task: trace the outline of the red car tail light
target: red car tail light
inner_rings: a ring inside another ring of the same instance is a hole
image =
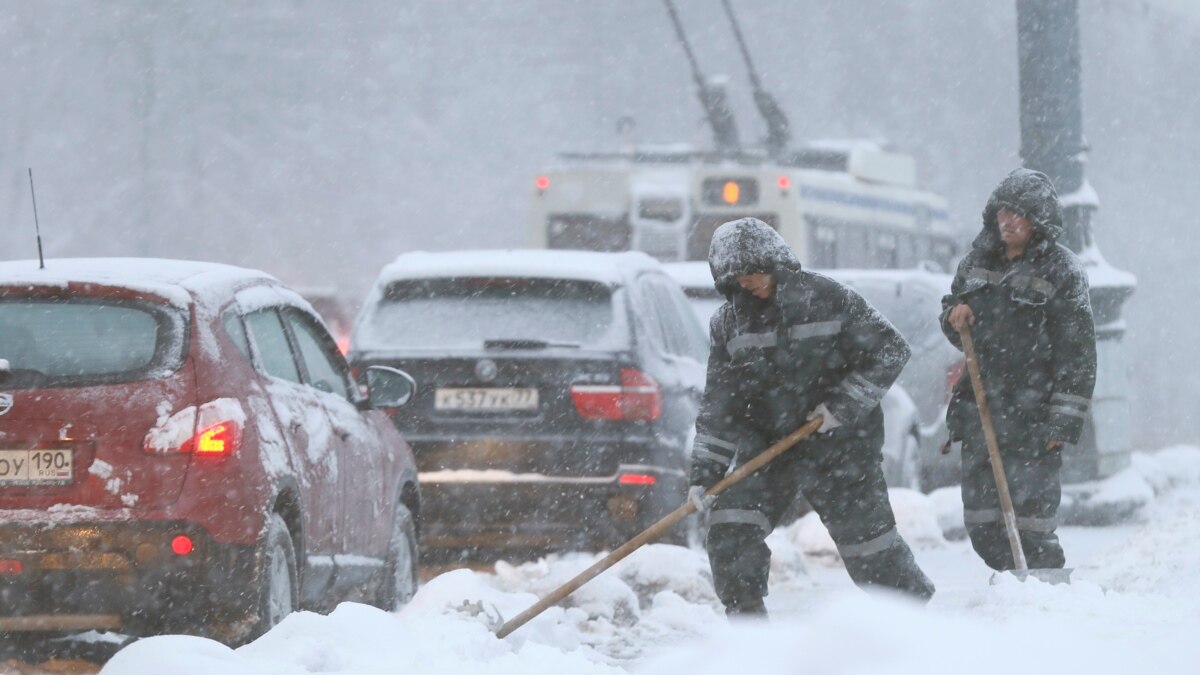
[[[187,535],[178,535],[171,540],[171,549],[176,555],[183,556],[187,555],[192,552],[194,545],[192,540]]]
[[[198,407],[188,407],[160,421],[145,436],[144,451],[155,454],[190,453],[201,456],[222,457],[234,454],[238,448],[246,417],[242,406],[235,398],[221,398],[206,403]]]
[[[196,433],[195,440],[194,453],[198,455],[215,456],[232,454],[236,450],[240,436],[240,425],[232,421],[224,421]]]
[[[640,485],[647,486],[656,484],[656,476],[649,474],[622,474],[618,480],[619,484],[624,485]]]
[[[650,421],[660,419],[662,412],[662,400],[660,387],[654,380],[644,373],[634,368],[622,368],[620,372],[621,385],[571,385],[570,392],[576,409],[581,416],[587,419],[620,420],[632,421],[637,420]]]
[[[23,563],[19,560],[0,560],[0,575],[20,575],[23,571]]]

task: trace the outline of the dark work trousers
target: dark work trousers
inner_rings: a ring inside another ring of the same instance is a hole
[[[934,586],[917,565],[911,551],[896,529],[881,465],[882,426],[878,409],[873,415],[868,430],[839,428],[805,440],[718,497],[713,504],[707,543],[716,593],[728,610],[756,604],[767,594],[770,553],[765,541],[801,490],[830,532],[851,578],[857,585],[890,587],[926,600],[933,596]]]
[[[1061,451],[1045,451],[1046,436],[1040,425],[1023,421],[1019,417],[1000,414],[992,417],[1023,549],[1029,568],[1063,568],[1065,561],[1064,552],[1055,533],[1061,496]],[[972,398],[967,400],[969,408],[962,416],[962,494],[965,524],[974,548],[988,566],[996,570],[1007,570],[1015,567],[1011,548],[1004,525],[996,484],[979,415]]]

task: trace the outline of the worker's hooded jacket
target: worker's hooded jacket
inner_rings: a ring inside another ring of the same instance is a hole
[[[742,461],[801,426],[811,411],[822,402],[846,428],[880,423],[881,417],[871,415],[910,357],[910,348],[895,328],[857,293],[823,275],[805,271],[784,239],[761,220],[747,218],[722,224],[713,235],[708,258],[716,287],[728,300],[711,318],[711,347],[706,388],[697,427],[693,483],[711,483],[739,452]],[[758,273],[772,274],[777,284],[770,300],[757,299],[739,286],[738,277]]]
[[[968,303],[976,319],[971,329],[990,412],[994,419],[1030,426],[1046,439],[1077,443],[1089,413],[1096,373],[1095,334],[1086,274],[1076,255],[1057,241],[1063,230],[1059,201],[1049,177],[1039,172],[1019,168],[1008,175],[994,191],[983,212],[983,228],[958,268],[949,294],[943,298],[942,327],[948,338],[961,349],[961,340],[947,320],[953,306]],[[1028,219],[1036,230],[1022,255],[1008,260],[996,218],[1003,207]],[[952,438],[961,438],[961,415],[977,414],[970,378],[963,376],[956,386],[947,419]]]

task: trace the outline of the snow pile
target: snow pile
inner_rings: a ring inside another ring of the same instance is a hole
[[[946,539],[953,541],[964,540],[967,536],[964,518],[964,507],[961,494],[961,487],[956,485],[935,490],[928,495],[933,505],[939,525]]]
[[[1184,487],[1200,485],[1200,448],[1180,447],[1134,458],[1135,473],[1158,498],[1147,508],[1145,525],[1110,528],[1066,528],[1062,533],[1074,571],[1072,585],[1055,586],[1002,574],[993,579],[965,541],[946,541],[947,521],[962,521],[955,488],[925,495],[901,489],[890,493],[899,528],[940,590],[926,609],[888,593],[863,594],[850,585],[828,533],[813,513],[767,538],[773,553],[770,597],[771,622],[727,623],[713,591],[706,553],[661,543],[644,547],[502,641],[493,637],[493,627],[530,607],[540,597],[601,559],[596,554],[574,553],[520,565],[497,563],[494,574],[457,570],[432,578],[402,611],[390,614],[364,605],[344,603],[327,616],[304,612],[293,614],[259,640],[235,650],[198,637],[166,636],[136,641],[115,656],[102,672],[120,675],[180,674],[429,673],[662,673],[721,674],[743,671],[813,673],[1011,672],[1015,667],[1030,673],[1193,672],[1200,657],[1200,604],[1200,493]],[[1113,481],[1110,495],[1123,484]]]
[[[136,642],[115,655],[101,672],[130,674],[221,675],[337,673],[389,673],[400,672],[496,675],[521,675],[533,672],[566,672],[605,675],[623,672],[582,650],[568,650],[532,641],[521,645],[496,639],[485,625],[464,615],[442,614],[415,607],[394,615],[362,604],[344,603],[327,616],[306,612],[292,614],[262,638],[235,651],[205,638],[178,636],[155,637]]]
[[[1076,486],[1066,486],[1063,497],[1062,516],[1064,521],[1074,524],[1087,525],[1105,524],[1129,519],[1136,516],[1166,492],[1180,487],[1200,484],[1200,449],[1192,446],[1174,446],[1152,453],[1133,453],[1130,467],[1104,480]]]
[[[1083,589],[1084,600],[1071,588],[1058,589],[1041,584],[1022,585],[1014,579],[1012,587],[992,588],[980,594],[994,599],[988,609],[997,613],[1022,608],[1035,599],[1034,608],[1025,615],[995,625],[955,613],[926,610],[897,598],[846,593],[801,619],[734,625],[714,632],[692,644],[678,646],[639,665],[637,673],[677,673],[725,675],[731,672],[903,674],[965,672],[985,674],[1086,672],[1090,675],[1126,675],[1132,672],[1191,672],[1200,656],[1200,646],[1188,636],[1198,627],[1196,621],[1156,636],[1133,635],[1119,632],[1109,640],[1099,640],[1083,625],[1036,613],[1036,606],[1059,604],[1067,608],[1104,597],[1097,587]]]
[[[233,650],[207,639],[179,636],[154,637],[135,642],[112,659],[103,672],[130,675],[167,672],[188,674],[222,672],[227,675],[256,672],[287,673],[400,672],[441,673],[622,672],[612,664],[640,656],[649,645],[660,646],[702,633],[725,622],[711,583],[706,553],[675,546],[654,543],[639,550],[618,565],[590,581],[557,606],[549,608],[503,642],[492,637],[493,625],[518,615],[542,597],[595,563],[602,556],[580,553],[550,557],[523,565],[497,564],[494,575],[462,569],[441,574],[426,583],[403,610],[393,615],[364,605],[345,602],[327,616],[306,612],[294,613],[272,631],[249,645]]]

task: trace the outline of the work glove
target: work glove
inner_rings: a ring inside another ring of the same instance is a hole
[[[826,433],[838,427],[842,426],[842,423],[830,412],[825,403],[821,403],[807,416],[806,420],[811,420],[819,416],[823,418],[822,423],[816,433]]]
[[[705,496],[704,494],[708,488],[701,485],[694,485],[689,488],[688,495],[688,499],[695,507],[697,512],[701,513],[705,513],[709,511],[716,496]]]

